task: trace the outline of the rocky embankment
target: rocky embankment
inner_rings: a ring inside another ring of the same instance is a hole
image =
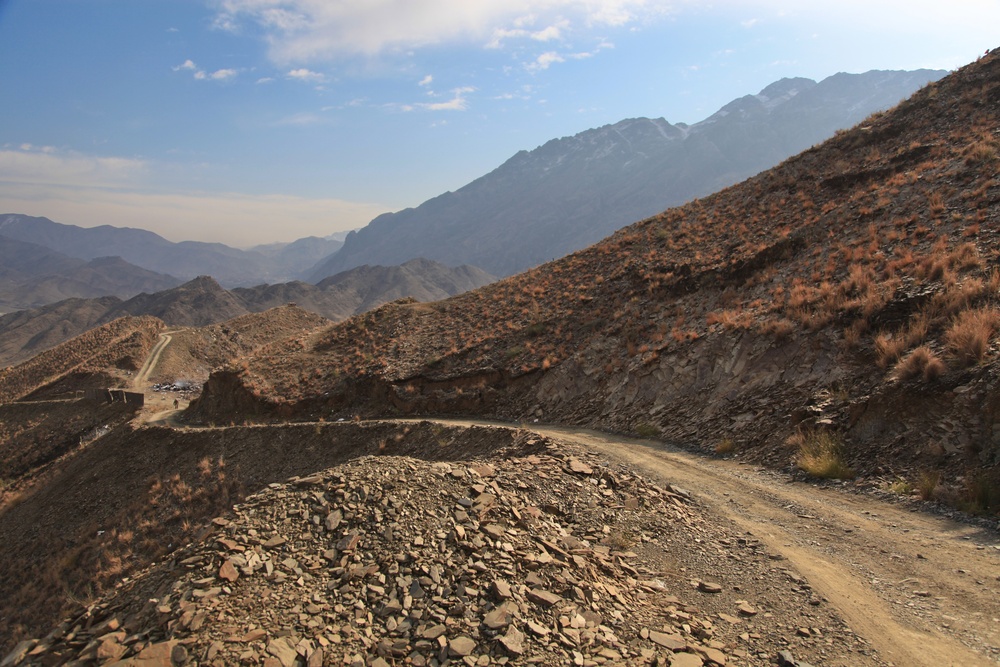
[[[273,484],[213,520],[200,539],[118,586],[116,593],[84,608],[40,640],[21,641],[2,665],[282,665],[565,665],[643,664],[687,667],[705,665],[884,665],[801,576],[749,534],[711,519],[686,491],[564,444],[539,437],[524,440],[482,459],[434,462],[402,456],[365,456],[324,471]]]

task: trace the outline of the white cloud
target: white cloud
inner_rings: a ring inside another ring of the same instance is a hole
[[[507,29],[499,28],[494,31],[489,42],[486,44],[487,48],[501,48],[505,42],[513,39],[528,39],[541,42],[547,42],[562,39],[564,32],[570,28],[570,23],[565,20],[561,20],[554,24],[535,31],[522,28]]]
[[[271,77],[262,77],[258,79],[255,83],[260,84],[264,84],[273,82],[275,80]]]
[[[261,29],[269,45],[271,58],[278,63],[318,62],[345,56],[403,52],[424,46],[448,43],[489,44],[498,46],[507,39],[527,39],[545,42],[560,39],[568,32],[602,26],[621,26],[668,12],[676,0],[475,0],[380,0],[338,0],[218,0],[215,26],[237,32],[249,23]]]
[[[548,51],[538,56],[535,61],[526,65],[526,69],[534,72],[546,70],[554,63],[561,63],[565,62],[565,58],[561,55],[554,51]]]
[[[419,109],[429,111],[464,111],[468,109],[468,102],[467,95],[477,89],[473,87],[466,86],[457,88],[451,91],[452,95],[451,99],[439,102],[419,103],[401,105],[399,108],[404,111],[409,112]]]
[[[325,76],[321,73],[312,71],[306,68],[299,68],[288,71],[287,75],[289,78],[305,82],[318,83],[325,81]]]
[[[237,70],[233,69],[219,69],[209,75],[212,80],[226,80],[237,76]]]
[[[209,73],[198,67],[191,59],[187,59],[180,65],[172,67],[172,71],[192,71],[194,80],[208,80],[223,81],[233,78],[238,75],[238,70],[234,69],[219,69],[213,72]]]
[[[433,75],[427,75],[417,83],[420,86],[426,86],[430,85],[433,81]]]

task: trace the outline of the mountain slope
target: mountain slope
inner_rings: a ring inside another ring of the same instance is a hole
[[[399,267],[361,267],[330,278],[319,286],[298,282],[225,290],[212,278],[200,277],[176,287],[151,293],[141,293],[123,302],[119,298],[70,299],[37,309],[0,316],[0,365],[20,362],[43,350],[83,333],[93,327],[124,316],[152,315],[173,327],[200,327],[225,321],[251,312],[256,313],[292,303],[330,320],[338,321],[390,301],[411,296],[419,301],[440,299],[493,282],[493,277],[473,267],[449,268],[437,263],[418,259]],[[88,262],[82,268],[97,264],[113,267],[121,260],[111,259]]]
[[[257,286],[252,288],[235,288],[232,293],[243,302],[248,310],[257,311],[293,302],[306,309],[336,322],[391,301],[408,297],[421,301],[433,301],[474,289],[492,282],[495,278],[475,267],[463,266],[452,268],[424,259],[414,259],[400,266],[362,266],[328,278],[315,285],[299,282]]]
[[[172,326],[203,326],[227,320],[249,312],[240,301],[210,277],[202,276],[174,288],[151,294],[140,294],[112,308],[106,315],[106,319],[114,319],[127,315],[150,315],[162,320]]]
[[[461,414],[512,419],[539,418],[661,437],[705,450],[739,451],[743,456],[804,469],[813,434],[827,434],[844,472],[938,470],[943,494],[987,511],[1000,505],[989,471],[1000,461],[1000,444],[992,428],[1000,423],[1000,358],[994,345],[1000,328],[1000,234],[996,232],[1000,216],[1000,52],[995,51],[886,112],[737,186],[635,224],[586,250],[461,296],[433,304],[391,304],[331,328],[303,348],[297,340],[213,375],[192,413],[218,422],[249,414],[306,418],[395,414]]]
[[[731,103],[706,120],[692,126],[673,125],[662,119],[632,119],[549,142],[531,152],[521,151],[498,168],[458,190],[435,197],[416,208],[379,216],[364,228],[348,236],[342,249],[315,267],[307,279],[314,283],[333,273],[364,264],[399,264],[419,255],[451,265],[469,263],[497,275],[509,275],[589,245],[622,226],[742,180],[863,119],[872,112],[892,106],[924,84],[945,73],[923,70],[915,72],[870,72],[858,75],[838,74],[819,83],[806,79],[787,79]]]
[[[101,257],[88,261],[68,256],[40,245],[16,240],[0,236],[0,309],[15,310],[39,307],[69,298],[90,298],[108,296],[128,298],[142,291],[157,291],[176,286],[180,281],[174,277],[153,272],[131,264],[118,257]]]
[[[94,299],[69,299],[37,309],[20,311],[0,316],[0,366],[22,362],[41,352],[103,323],[106,313],[122,302],[116,297],[105,297]]]
[[[0,404],[12,402],[51,387],[71,375],[82,376],[97,375],[97,381],[90,386],[106,386],[107,369],[136,371],[155,343],[164,323],[152,317],[123,317],[96,328],[37,355],[24,363],[0,370]],[[88,385],[76,383],[74,390]]]

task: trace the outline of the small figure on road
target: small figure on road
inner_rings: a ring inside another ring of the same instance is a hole
[[[179,401],[178,399],[174,399],[173,404],[174,409],[178,409],[179,407]]]

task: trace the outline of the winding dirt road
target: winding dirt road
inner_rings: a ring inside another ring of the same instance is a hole
[[[175,331],[160,333],[158,342],[152,349],[133,379],[132,385],[134,389],[141,390],[149,378],[156,366],[164,350],[172,340],[171,333],[176,333]]]
[[[994,665],[1000,661],[1000,541],[995,533],[867,496],[788,481],[786,476],[731,461],[704,458],[654,442],[631,439],[583,429],[532,425],[529,429],[551,438],[580,445],[685,489],[712,512],[754,535],[806,577],[813,589],[838,610],[854,632],[868,641],[886,662],[901,667],[928,667]],[[435,420],[453,424],[487,425],[491,422],[460,420]]]

